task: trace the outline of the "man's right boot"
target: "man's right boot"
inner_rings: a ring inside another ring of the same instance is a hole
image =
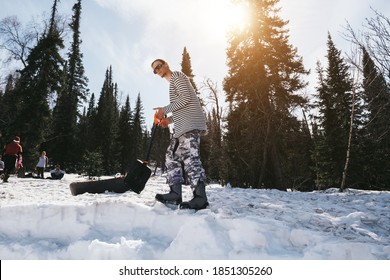
[[[179,205],[182,201],[182,185],[180,184],[175,184],[177,185],[170,186],[170,192],[166,194],[156,194],[155,198],[158,201],[165,204],[170,204]]]

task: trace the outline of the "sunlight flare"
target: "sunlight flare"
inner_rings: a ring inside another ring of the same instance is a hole
[[[249,23],[249,18],[250,14],[246,2],[230,1],[212,1],[208,6],[209,15],[205,23],[211,28],[215,28],[215,32],[222,32],[225,34],[232,31],[234,32],[238,32],[242,31],[245,26]]]

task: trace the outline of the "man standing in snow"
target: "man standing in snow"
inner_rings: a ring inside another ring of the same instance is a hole
[[[20,137],[16,136],[13,141],[6,145],[3,152],[3,156],[2,158],[4,162],[5,167],[4,170],[4,176],[3,180],[4,182],[8,182],[9,174],[13,173],[15,169],[15,166],[17,162],[21,156],[23,151],[22,152],[22,147],[20,144]]]
[[[197,210],[206,208],[208,204],[205,188],[205,182],[206,176],[200,158],[200,137],[201,133],[207,130],[206,125],[206,119],[198,98],[188,78],[184,73],[177,71],[171,71],[167,62],[161,59],[157,59],[150,64],[154,73],[165,79],[169,82],[169,94],[170,104],[164,107],[158,107],[153,109],[156,110],[155,116],[159,120],[162,127],[167,128],[169,124],[174,124],[174,133],[166,152],[167,180],[170,188],[170,192],[166,194],[157,194],[155,199],[163,203],[179,204],[181,209],[193,209]],[[184,163],[184,168],[188,175],[194,197],[189,202],[182,202],[182,185],[184,181],[182,171],[181,161]]]

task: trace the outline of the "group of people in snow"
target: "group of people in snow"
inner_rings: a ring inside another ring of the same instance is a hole
[[[9,143],[5,145],[0,162],[0,172],[1,178],[4,182],[8,182],[10,175],[14,173],[19,171],[19,169],[23,167],[22,157],[23,149],[20,143],[20,137],[15,135],[15,138]],[[44,150],[40,156],[36,165],[36,175],[35,177],[32,172],[22,177],[44,178],[44,171],[48,166],[49,160]],[[65,173],[60,167],[60,165],[56,164],[54,169],[50,171],[51,178],[50,176],[45,179],[62,179]]]

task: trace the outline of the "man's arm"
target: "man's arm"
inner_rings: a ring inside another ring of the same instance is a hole
[[[165,114],[176,111],[183,108],[187,106],[191,99],[191,94],[192,90],[189,86],[188,78],[183,74],[182,73],[172,77],[172,82],[176,90],[176,92],[178,96],[177,100],[171,103],[163,108]]]

